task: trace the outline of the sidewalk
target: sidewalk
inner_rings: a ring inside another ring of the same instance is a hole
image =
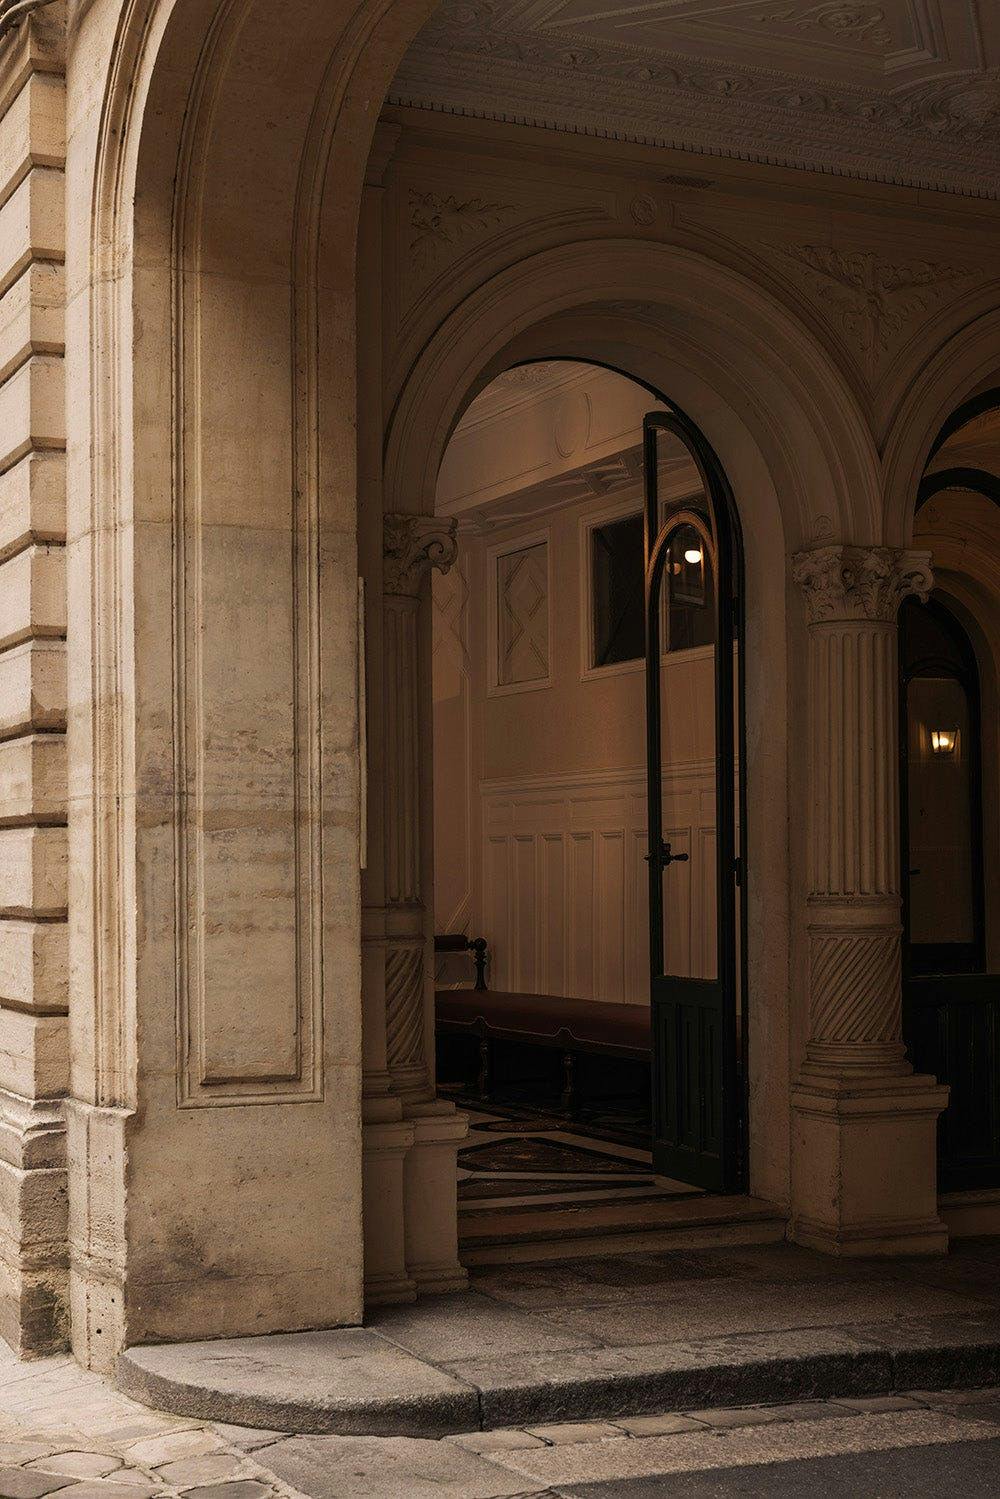
[[[611,1257],[475,1272],[470,1292],[373,1312],[365,1328],[135,1349],[120,1361],[120,1383],[132,1396],[179,1415],[294,1432],[433,1437],[505,1426],[626,1417],[647,1412],[750,1403],[880,1395],[911,1388],[933,1389],[1000,1383],[1000,1242],[967,1240],[942,1259],[836,1261],[787,1244]]]
[[[610,1421],[533,1425],[429,1439],[294,1435],[194,1422],[142,1408],[64,1357],[25,1364],[0,1356],[0,1499],[282,1499],[621,1499],[769,1496],[793,1499],[809,1491],[844,1499],[873,1491],[913,1499],[960,1491],[970,1499],[992,1499],[1000,1450],[1000,1392],[993,1390],[912,1391],[895,1396],[669,1412]]]

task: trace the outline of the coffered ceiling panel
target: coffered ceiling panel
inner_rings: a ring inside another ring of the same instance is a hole
[[[407,54],[389,97],[394,102],[730,156],[989,197],[1000,197],[1000,0],[659,0],[446,0]]]

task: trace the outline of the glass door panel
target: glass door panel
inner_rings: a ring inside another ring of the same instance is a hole
[[[645,498],[647,749],[651,1001],[654,1044],[654,1164],[662,1174],[714,1189],[729,1190],[742,1184],[739,983],[735,837],[738,799],[734,705],[739,703],[732,643],[737,637],[736,562],[730,497],[716,459],[698,433],[678,414],[654,413],[645,422]],[[702,493],[672,501],[668,482],[686,451],[702,478]]]

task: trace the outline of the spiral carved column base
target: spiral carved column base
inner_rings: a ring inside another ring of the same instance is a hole
[[[926,1254],[947,1248],[947,1230],[937,1215],[936,1122],[949,1094],[933,1078],[913,1074],[902,1038],[901,947],[897,760],[896,621],[900,600],[910,592],[925,597],[932,582],[926,554],[837,544],[797,554],[793,572],[805,595],[808,614],[810,767],[808,943],[809,951],[809,1035],[792,1098],[792,1210],[790,1234],[797,1241],[836,1255]]]

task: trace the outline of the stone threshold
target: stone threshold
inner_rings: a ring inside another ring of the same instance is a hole
[[[925,1318],[857,1328],[817,1328],[707,1338],[653,1345],[488,1355],[440,1364],[418,1356],[374,1330],[357,1328],[132,1348],[118,1359],[119,1389],[139,1401],[178,1415],[276,1431],[315,1434],[431,1437],[528,1424],[620,1418],[714,1406],[785,1403],[807,1399],[886,1395],[916,1388],[931,1390],[1000,1383],[1000,1319],[994,1316]],[[489,1331],[483,1327],[482,1349],[490,1348]]]
[[[468,1268],[518,1263],[537,1263],[598,1254],[630,1254],[660,1250],[685,1251],[741,1244],[777,1243],[786,1238],[787,1214],[780,1206],[749,1195],[692,1193],[639,1201],[623,1196],[609,1201],[568,1207],[543,1204],[501,1209],[487,1205],[462,1208],[459,1218],[460,1259]]]

